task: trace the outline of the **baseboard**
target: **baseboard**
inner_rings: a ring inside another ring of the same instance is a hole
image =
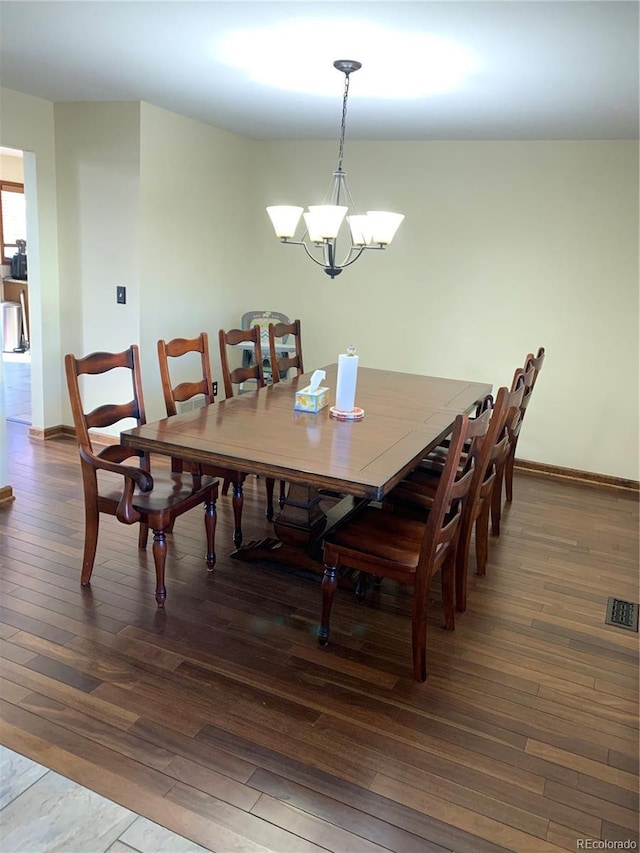
[[[31,427],[29,429],[29,437],[40,440],[47,440],[60,438],[64,437],[69,438],[75,438],[75,430],[71,427],[64,425],[59,425],[52,427],[48,427],[44,429],[39,429]]]
[[[29,427],[29,437],[39,440],[47,440],[65,438],[76,439],[75,429],[67,425],[57,425],[59,426],[49,427],[42,430]],[[103,445],[119,444],[119,437],[104,433],[92,432],[92,439],[96,444]]]
[[[638,481],[574,469],[565,468],[516,458],[514,466],[518,473],[539,475],[552,479],[576,482],[591,487],[596,486],[623,491],[628,494],[634,494],[640,498],[640,485]]]
[[[0,506],[4,505],[9,503],[15,499],[15,495],[13,494],[12,487],[9,485],[7,486],[0,487]]]

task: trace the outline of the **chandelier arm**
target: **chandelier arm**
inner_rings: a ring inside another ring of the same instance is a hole
[[[324,268],[327,266],[326,261],[324,257],[324,249],[323,252],[323,258],[324,259],[320,260],[313,255],[307,243],[302,241],[296,243],[296,245],[302,245],[308,257],[316,264]]]
[[[290,238],[281,238],[281,242],[286,245],[293,245],[302,246],[310,259],[315,263],[320,266],[324,268],[325,264],[324,260],[320,260],[314,256],[309,248],[308,244],[303,240],[294,240]]]
[[[342,269],[350,265],[356,261],[360,256],[364,250],[369,247],[365,246],[357,247],[351,246],[350,250],[345,259],[338,267]]]

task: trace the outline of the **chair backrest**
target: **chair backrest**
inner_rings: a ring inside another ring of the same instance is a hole
[[[219,329],[219,341],[222,376],[225,390],[225,396],[229,398],[234,396],[234,386],[249,380],[256,380],[258,388],[264,387],[265,383],[261,342],[261,331],[258,324],[247,330],[235,329],[227,331]],[[228,354],[228,347],[236,347],[241,344],[251,344],[254,355],[253,365],[247,366],[242,366],[231,369],[229,365]]]
[[[301,338],[301,325],[299,319],[289,323],[270,323],[268,327],[270,362],[272,381],[276,383],[283,379],[287,378],[290,369],[295,368],[297,375],[304,373]],[[280,340],[287,344],[292,336],[295,341],[295,354],[278,352],[276,340]]]
[[[464,455],[464,463],[466,468],[473,460],[474,470],[465,500],[465,508],[468,512],[468,517],[472,518],[478,503],[479,497],[487,491],[495,474],[490,471],[495,444],[499,433],[504,430],[504,411],[506,388],[499,390],[495,403],[492,395],[487,395],[477,407],[475,417],[469,423],[469,433],[470,443]],[[454,493],[459,485],[454,484]]]
[[[208,336],[206,332],[202,332],[196,339],[177,338],[170,341],[158,340],[157,347],[162,387],[167,416],[177,415],[177,404],[187,401],[197,395],[203,395],[206,405],[214,402],[213,382],[210,362]],[[198,354],[200,358],[201,378],[194,381],[183,381],[173,385],[170,374],[169,359],[183,357],[189,353]]]
[[[139,350],[137,345],[133,345],[121,353],[96,352],[80,359],[71,354],[65,355],[65,367],[70,400],[77,439],[80,447],[91,452],[92,446],[89,430],[93,428],[103,428],[112,426],[122,420],[133,418],[138,426],[146,423],[140,369]],[[130,371],[133,395],[133,399],[126,403],[101,405],[89,411],[85,411],[79,380],[79,376],[104,374],[118,368],[124,368]]]
[[[90,429],[108,427],[126,419],[133,419],[138,426],[146,424],[141,377],[138,345],[133,345],[121,353],[96,352],[80,359],[71,354],[65,355],[65,366],[68,389],[81,462],[85,498],[96,495],[98,490],[96,463],[98,458],[115,463],[120,463],[132,457],[138,457],[138,468],[148,472],[150,468],[150,454],[117,444],[109,444],[96,453],[92,445]],[[85,410],[79,376],[100,375],[119,368],[130,370],[133,398],[129,402],[118,404],[104,404],[88,411]]]
[[[523,397],[520,406],[520,415],[514,430],[516,437],[519,433],[531,398],[536,376],[536,368],[531,362],[527,362],[526,369],[517,368],[514,374],[511,387],[511,391],[515,390],[520,382],[523,386]]]
[[[500,460],[507,455],[509,447],[509,438],[507,430],[507,418],[511,413],[514,417],[519,411],[518,407],[523,393],[523,388],[511,394],[505,385],[499,388],[494,403],[490,422],[479,458],[475,481],[470,489],[469,502],[477,502],[488,497],[496,477]]]
[[[512,443],[515,437],[519,434],[521,422],[521,413],[526,387],[526,377],[524,372],[520,369],[515,373],[511,388],[507,395],[505,405],[504,431],[506,435],[508,442],[505,454],[508,453],[508,448]]]
[[[533,389],[543,365],[545,357],[545,347],[540,347],[536,355],[529,353],[526,358],[524,368],[525,372],[532,367],[536,370],[535,371],[531,387]]]
[[[429,577],[443,563],[448,552],[456,543],[462,515],[474,476],[479,452],[490,422],[492,408],[488,406],[473,419],[465,415],[457,415],[447,451],[447,456],[429,514],[423,537],[416,578],[416,586],[423,585],[422,594],[427,586]]]

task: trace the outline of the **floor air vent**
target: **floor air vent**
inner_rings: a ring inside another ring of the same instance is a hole
[[[638,603],[625,601],[614,597],[609,597],[607,603],[607,615],[604,623],[638,632]]]

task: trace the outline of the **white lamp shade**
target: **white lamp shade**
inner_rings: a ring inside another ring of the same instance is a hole
[[[354,246],[362,246],[369,245],[372,240],[372,229],[369,217],[365,214],[355,214],[347,217],[351,232],[352,242]]]
[[[368,211],[367,214],[372,232],[372,243],[377,244],[386,245],[390,244],[397,230],[404,218],[404,214],[400,214],[386,211]]]
[[[319,242],[336,238],[341,225],[348,210],[347,206],[327,205],[317,205],[315,206],[309,206],[309,210],[304,216],[309,234],[309,238],[314,242]]]
[[[266,207],[266,209],[278,238],[293,238],[299,221],[303,211],[303,207],[282,205]]]

